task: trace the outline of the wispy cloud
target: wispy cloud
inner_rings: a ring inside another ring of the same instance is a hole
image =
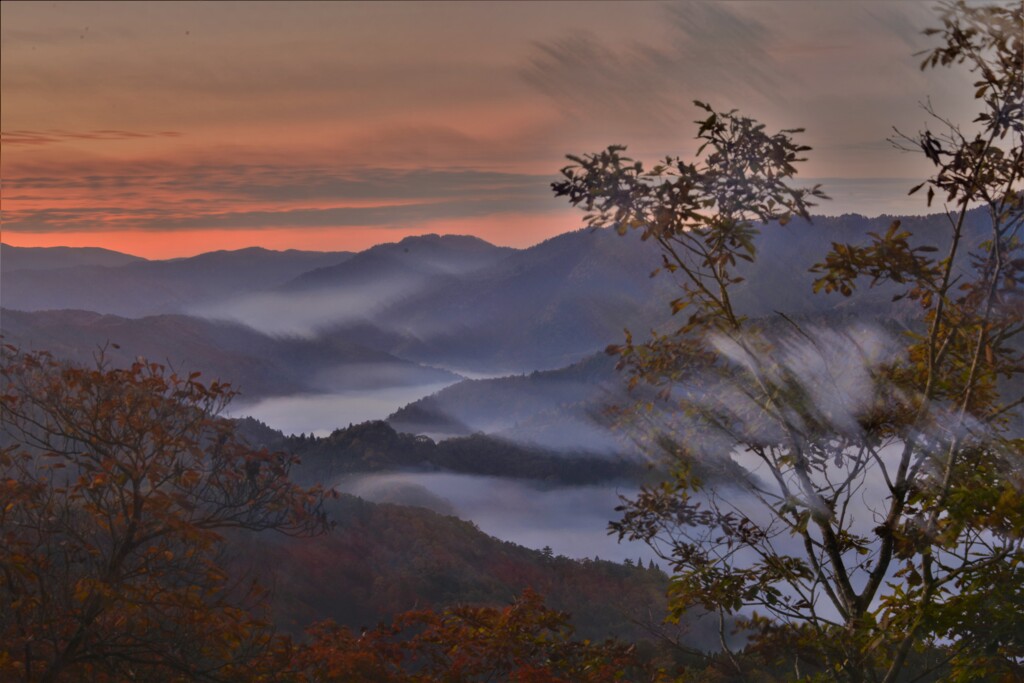
[[[116,191],[122,189],[193,191],[233,197],[237,199],[254,198],[276,200],[350,199],[386,200],[441,198],[461,198],[485,192],[520,194],[540,187],[547,193],[548,176],[454,168],[401,169],[381,167],[333,167],[321,165],[287,165],[263,163],[213,163],[175,164],[162,160],[110,163],[100,159],[80,163],[24,164],[8,173],[4,183],[8,188],[26,190],[36,189],[85,190],[92,192]]]
[[[460,219],[506,213],[541,213],[561,208],[550,196],[547,176],[461,169],[342,168],[231,163],[170,166],[154,162],[114,163],[92,161],[76,164],[58,163],[51,167],[40,163],[5,175],[8,197],[3,210],[5,230],[25,232],[79,231],[93,228],[165,231],[195,229],[243,229],[369,226],[402,228],[445,219]]]
[[[673,124],[691,119],[690,101],[731,89],[768,93],[780,86],[781,64],[772,46],[775,35],[757,20],[724,3],[686,2],[665,7],[666,25],[670,27],[668,37],[657,43],[633,41],[618,45],[584,33],[535,44],[536,52],[522,72],[525,80],[558,102],[574,117],[592,117],[596,114],[618,120],[639,123]]]
[[[813,154],[814,172],[824,175],[875,175],[879,166],[891,167],[891,151],[883,144],[893,125],[917,127],[914,103],[929,94],[946,101],[945,92],[959,75],[919,71],[914,53],[930,44],[919,32],[935,20],[930,8],[922,3],[826,3],[714,2],[694,0],[659,6],[663,25],[657,33],[639,36],[626,33],[619,37],[578,30],[533,43],[534,51],[519,70],[522,78],[583,129],[607,131],[605,143],[628,143],[632,152],[688,153],[686,138],[697,115],[691,103],[695,98],[725,109],[738,108],[773,127],[806,127],[807,142],[817,149],[826,145],[834,149],[827,155]],[[855,156],[835,151],[857,141],[874,141],[872,149],[858,143]]]
[[[916,131],[923,120],[915,103],[927,96],[958,121],[967,101],[953,72],[919,72],[912,53],[930,44],[918,32],[936,19],[929,2],[872,3],[684,2],[674,3],[493,3],[254,3],[241,12],[238,3],[1,3],[3,228],[39,245],[54,236],[101,234],[117,249],[132,231],[149,245],[163,229],[168,246],[182,243],[185,231],[222,230],[225,245],[264,244],[273,230],[291,235],[342,228],[331,248],[342,248],[361,225],[389,240],[398,226],[442,232],[456,227],[507,244],[577,226],[578,219],[559,224],[569,209],[551,198],[545,173],[556,174],[567,153],[583,153],[621,142],[640,159],[692,152],[693,98],[744,111],[774,128],[804,126],[813,152],[803,174],[841,178],[918,175],[921,171],[881,144],[893,125]],[[260,235],[241,240],[246,227],[259,228]]]
[[[181,137],[182,133],[175,131],[143,132],[123,130],[105,130],[77,131],[55,130],[14,130],[0,132],[0,144],[9,145],[24,145],[39,146],[79,140],[104,141],[133,140],[151,138],[174,138]]]

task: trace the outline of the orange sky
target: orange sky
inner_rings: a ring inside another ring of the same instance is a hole
[[[280,249],[357,249],[423,232],[475,234],[498,244],[524,246],[580,225],[580,219],[548,190],[567,153],[583,153],[624,142],[641,159],[690,151],[695,97],[725,108],[736,106],[776,127],[804,126],[814,151],[802,174],[819,181],[835,199],[824,212],[925,212],[917,198],[906,199],[906,188],[927,171],[919,159],[893,151],[884,141],[894,124],[913,132],[927,121],[916,103],[928,96],[955,117],[963,106],[964,78],[919,70],[912,53],[928,45],[918,31],[933,21],[929,3],[439,3],[2,3],[2,104],[0,108],[3,241],[20,246],[102,246],[156,259],[254,245]]]

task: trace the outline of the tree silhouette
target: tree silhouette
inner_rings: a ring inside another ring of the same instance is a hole
[[[594,643],[575,639],[566,614],[547,608],[535,592],[527,590],[506,608],[460,606],[439,612],[415,611],[399,614],[392,623],[356,634],[328,622],[311,627],[309,643],[298,645],[284,642],[277,657],[270,657],[266,665],[287,681],[374,681],[393,683],[448,681],[455,683],[498,680],[544,683],[598,683],[625,680],[655,680],[656,674],[638,664],[632,647],[612,641]]]
[[[621,537],[646,540],[672,568],[672,617],[696,607],[743,618],[754,638],[751,652],[772,653],[801,680],[813,673],[855,681],[896,681],[914,649],[938,648],[956,681],[1021,676],[1024,591],[1024,503],[1019,430],[1021,355],[1024,268],[1019,231],[1024,217],[1024,102],[1022,6],[977,7],[960,2],[943,7],[940,46],[927,54],[922,68],[964,64],[976,74],[977,132],[969,134],[938,116],[942,131],[898,137],[897,144],[923,154],[937,166],[927,182],[929,200],[945,198],[947,233],[912,237],[896,220],[886,232],[868,233],[865,245],[836,244],[816,267],[815,290],[853,296],[863,281],[896,283],[915,311],[908,335],[898,339],[881,326],[815,327],[780,315],[777,320],[747,321],[732,306],[737,260],[754,260],[757,232],[807,212],[822,191],[790,184],[805,148],[794,141],[795,129],[770,135],[753,120],[700,103],[698,160],[670,157],[648,171],[617,148],[575,158],[553,190],[587,211],[590,225],[639,230],[662,247],[662,266],[682,287],[671,311],[689,314],[679,330],[613,348],[644,398],[638,416],[662,415],[650,443],[669,457],[670,477],[624,504],[624,519],[612,525]],[[707,485],[699,474],[715,459],[734,459],[748,472],[727,487]],[[983,212],[988,235],[969,245],[968,216],[975,205]],[[743,658],[731,656],[724,632],[722,642],[738,676],[744,676]]]
[[[231,580],[223,555],[223,534],[235,530],[273,530],[298,535],[317,533],[327,524],[319,508],[325,493],[318,489],[302,489],[289,481],[290,456],[249,449],[234,437],[232,424],[217,415],[233,395],[225,384],[200,384],[197,373],[182,378],[160,365],[137,362],[127,369],[108,369],[101,360],[90,370],[59,363],[44,353],[21,353],[7,345],[3,351],[2,447],[0,465],[0,677],[34,681],[77,680],[237,680],[246,662],[268,644],[269,626],[254,610],[263,595],[258,585]]]

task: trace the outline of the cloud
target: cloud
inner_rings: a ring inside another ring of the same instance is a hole
[[[143,231],[254,227],[403,226],[420,220],[439,232],[449,227],[439,221],[473,221],[485,215],[507,221],[512,202],[524,220],[517,234],[556,214],[543,172],[556,173],[563,156],[624,142],[639,159],[690,151],[694,98],[753,115],[773,128],[805,125],[813,153],[803,173],[836,177],[918,174],[881,144],[893,125],[912,131],[921,126],[914,103],[929,94],[942,112],[967,106],[952,72],[920,73],[912,53],[930,43],[917,33],[936,18],[927,3],[686,3],[600,4],[583,11],[576,4],[436,5],[321,3],[300,6],[263,3],[242,14],[233,3],[102,5],[3,3],[3,124],[4,228],[24,232]]]
[[[366,9],[308,3],[299,7],[258,5],[241,14],[228,3],[202,3],[189,7],[88,5],[83,10],[67,4],[55,12],[46,7],[9,7],[4,3],[3,55],[5,127],[64,127],[72,120],[102,129],[115,111],[118,121],[160,126],[208,128],[213,122],[229,128],[229,137],[257,121],[276,124],[283,120],[306,123],[349,120],[359,125],[375,124],[398,114],[421,121],[426,110],[436,112],[438,120],[450,119],[452,111],[496,103],[514,106],[516,81],[500,74],[505,65],[497,58],[474,59],[471,45],[477,37],[447,35],[437,16],[410,22],[414,8]]]
[[[398,480],[376,479],[367,478],[362,480],[358,480],[346,492],[374,502],[398,504],[429,509],[443,515],[456,515],[457,511],[450,501],[433,493],[427,488],[412,481]]]
[[[368,319],[372,314],[397,301],[412,294],[424,285],[425,277],[410,271],[405,278],[392,278],[386,284],[375,280],[371,285],[337,287],[319,291],[301,293],[291,292],[262,292],[243,295],[239,297],[196,305],[188,310],[189,314],[215,319],[236,321],[270,335],[297,335],[311,337],[332,325]],[[375,365],[375,373],[382,369]]]
[[[920,71],[914,53],[934,42],[920,36],[921,29],[935,22],[934,14],[926,3],[737,3],[693,1],[661,6],[662,29],[639,37],[624,31],[621,36],[576,31],[538,42],[520,69],[521,78],[557,106],[580,129],[603,135],[604,143],[628,143],[633,153],[687,153],[685,142],[680,150],[680,130],[686,139],[696,113],[690,102],[696,98],[722,109],[737,108],[772,127],[805,127],[807,142],[817,149],[829,147],[829,154],[812,154],[813,173],[832,176],[875,175],[879,166],[892,167],[892,153],[881,144],[894,126],[917,127],[915,102],[930,94],[943,111],[963,110],[963,96],[951,100],[949,93],[966,84],[963,73]],[[858,147],[852,156],[841,148],[849,144]],[[876,143],[871,149],[858,140]]]
[[[659,44],[632,42],[623,47],[614,47],[590,34],[582,33],[535,44],[535,53],[520,73],[526,81],[559,103],[571,116],[590,118],[596,114],[614,120],[636,123],[676,124],[692,118],[689,103],[693,98],[707,98],[713,92],[736,88],[766,93],[778,88],[781,65],[771,49],[771,35],[763,24],[722,3],[689,2],[666,7],[666,20],[671,29],[670,36]]]
[[[781,83],[782,63],[773,47],[776,34],[755,18],[744,15],[724,3],[700,2],[689,2],[670,6],[667,11],[676,34],[672,49],[673,63],[666,65],[673,69],[681,69],[690,77],[691,81],[708,87],[737,86],[766,94],[778,89]]]
[[[519,482],[501,478],[447,473],[390,473],[348,476],[338,483],[339,490],[367,496],[370,500],[388,500],[391,491],[418,489],[422,498],[425,492],[449,505],[459,517],[473,521],[482,531],[498,538],[536,549],[549,545],[556,553],[575,558],[599,557],[619,562],[641,558],[645,561],[657,559],[649,546],[639,542],[619,541],[607,531],[608,522],[618,517],[615,507],[621,503],[619,496],[635,494],[633,487],[599,486],[553,487],[534,482]]]
[[[23,145],[40,146],[75,140],[108,141],[128,140],[152,138],[174,138],[181,137],[182,133],[175,131],[143,132],[120,130],[97,130],[76,132],[61,130],[13,130],[0,133],[0,143],[7,145]]]
[[[410,385],[404,380],[399,384],[368,389],[362,388],[327,394],[298,394],[280,397],[273,397],[247,403],[244,395],[230,407],[229,415],[233,417],[252,416],[288,434],[307,433],[325,437],[338,428],[371,420],[382,420],[401,406],[447,387],[451,382]],[[416,368],[409,368],[409,377],[415,377]]]
[[[77,163],[30,163],[4,171],[8,197],[4,209],[4,229],[20,232],[62,232],[94,229],[117,230],[255,229],[268,228],[372,226],[404,228],[421,223],[472,218],[506,213],[537,214],[560,208],[550,196],[548,176],[462,169],[339,168],[321,165],[288,165],[231,163],[162,164],[150,161],[117,163],[90,160]]]
[[[115,207],[84,207],[72,209],[50,209],[5,212],[5,229],[20,232],[52,232],[85,230],[100,224],[106,229],[156,230],[161,231],[203,229],[235,229],[244,230],[269,228],[340,227],[389,227],[399,229],[430,221],[479,217],[511,212],[547,212],[551,208],[537,203],[530,205],[516,198],[489,199],[361,207],[302,208],[271,211],[231,211],[182,215],[165,209],[144,208],[137,211]]]
[[[90,159],[78,162],[59,160],[53,163],[30,161],[8,164],[4,181],[9,188],[40,188],[101,190],[135,186],[146,189],[202,190],[239,198],[264,197],[272,199],[311,199],[315,198],[418,199],[433,197],[459,197],[468,192],[487,191],[513,191],[536,187],[539,182],[547,191],[548,176],[477,170],[472,168],[434,168],[424,167],[412,169],[316,163],[220,162],[201,160],[191,163],[183,163],[165,159],[116,161]]]

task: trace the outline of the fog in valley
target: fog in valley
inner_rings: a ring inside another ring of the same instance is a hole
[[[266,334],[314,337],[323,329],[337,324],[358,321],[409,294],[420,281],[416,278],[409,278],[404,281],[376,282],[364,286],[300,293],[276,291],[248,294],[225,300],[197,304],[189,309],[190,314],[216,320],[228,320],[241,323]]]
[[[348,391],[342,393],[302,394],[268,398],[250,403],[240,401],[231,405],[229,417],[252,417],[285,434],[306,434],[324,437],[338,428],[371,420],[382,420],[402,406],[445,388],[450,383],[436,383],[424,385],[402,386],[387,386]]]
[[[637,490],[632,484],[592,486],[563,487],[491,477],[443,473],[389,473],[377,475],[358,475],[347,477],[337,484],[337,489],[374,501],[419,506],[472,521],[483,531],[498,538],[536,549],[550,547],[554,553],[577,559],[598,557],[619,562],[629,559],[657,560],[648,545],[636,542],[618,542],[616,537],[607,533],[608,522],[618,517],[614,508],[621,503],[619,496],[632,496]]]
[[[450,3],[92,2],[1,2],[3,236],[0,257],[0,681],[586,681],[1024,681],[1024,0],[904,0],[897,2]]]
[[[554,553],[577,559],[598,557],[619,562],[641,558],[646,562],[656,557],[649,547],[639,542],[619,542],[607,532],[608,521],[616,518],[620,495],[629,497],[637,491],[634,484],[591,486],[554,486],[522,480],[449,473],[398,472],[349,476],[337,484],[337,489],[372,501],[418,506],[473,522],[481,530],[500,539],[536,549],[550,547]],[[518,412],[485,403],[445,401],[442,416],[468,428],[454,434],[440,428],[411,430],[437,440],[469,432],[484,432],[530,447],[541,447],[568,455],[586,449],[589,454],[616,457],[611,434],[586,417],[556,413],[557,404],[586,395],[587,384],[568,381],[552,391],[551,413],[543,414],[544,401],[517,420]],[[251,416],[286,434],[304,434],[326,438],[336,429],[371,420],[383,420],[405,406],[437,395],[454,382],[390,387],[386,386],[335,393],[291,395],[232,405],[231,417]],[[514,384],[525,378],[521,377],[505,378]]]

